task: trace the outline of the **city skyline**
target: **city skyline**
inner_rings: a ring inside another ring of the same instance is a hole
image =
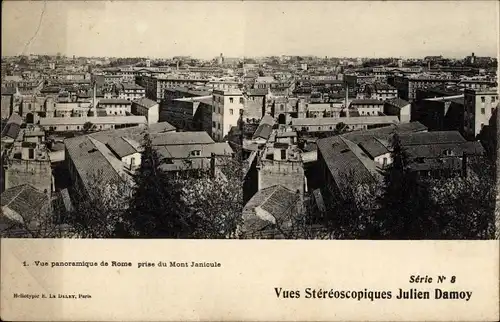
[[[498,56],[498,30],[492,27],[498,24],[498,3],[491,1],[463,2],[293,2],[140,2],[23,2],[3,1],[2,28],[2,56],[11,56],[23,54],[55,54],[59,52],[65,56],[104,57],[147,57],[158,58],[178,56],[188,56],[204,59],[211,59],[223,53],[225,57],[259,57],[289,55],[327,57],[392,57],[411,58],[438,55],[453,58],[462,58],[475,52],[477,56]]]

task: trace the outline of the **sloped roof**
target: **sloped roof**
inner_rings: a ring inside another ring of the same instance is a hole
[[[355,145],[354,142],[351,146],[347,144],[348,140],[344,139],[340,136],[333,136],[328,138],[320,139],[317,142],[318,150],[321,154],[333,178],[341,191],[346,187],[352,184],[359,184],[367,182],[372,182],[374,179],[371,173],[365,165],[351,149],[351,147]]]
[[[243,218],[244,222],[243,227],[243,231],[257,231],[274,224],[271,220],[274,219],[275,223],[282,223],[290,219],[293,208],[298,202],[300,200],[300,196],[292,191],[280,185],[276,185],[258,191],[248,202],[244,207],[243,212]],[[256,213],[256,208],[259,208],[263,210],[273,217],[273,218],[263,218]]]
[[[14,139],[16,139],[20,131],[21,125],[23,121],[21,115],[20,117],[17,113],[13,113],[9,118],[5,126],[2,131],[2,138],[4,137],[8,137]]]
[[[77,137],[66,139],[64,141],[68,155],[71,159],[82,181],[86,188],[90,188],[95,184],[95,180],[99,180],[99,183],[104,185],[108,183],[119,182],[121,179],[116,171],[106,158],[92,141],[90,136],[77,136]]]
[[[254,139],[258,138],[269,139],[270,135],[271,135],[273,126],[275,122],[273,117],[268,115],[264,115],[266,116],[263,116],[259,124],[259,125],[254,133],[253,138]]]
[[[139,98],[141,99],[134,100],[133,103],[134,103],[149,109],[150,108],[158,104],[157,102],[147,98]]]
[[[203,131],[197,132],[171,132],[156,134],[151,134],[151,138],[153,146],[170,145],[176,145],[199,144],[207,144],[214,143],[213,139],[207,133]]]
[[[48,204],[49,200],[47,195],[28,184],[24,184],[22,185],[13,187],[6,190],[2,193],[0,198],[2,207],[7,207],[23,217],[21,219],[30,220],[34,216],[42,215],[43,208]],[[9,218],[15,220],[18,218]]]
[[[131,102],[125,99],[104,99],[104,98],[99,100],[98,104],[131,104]]]
[[[402,108],[410,104],[410,103],[400,98],[393,98],[395,99],[390,99],[386,101],[386,103],[399,108]]]
[[[121,138],[111,138],[107,143],[108,148],[120,158],[133,154],[138,152],[134,147],[125,140],[124,139],[120,137]]]
[[[431,132],[423,132],[404,134],[400,134],[401,145],[405,146],[418,145],[430,145],[450,143],[462,143],[466,142],[465,138],[457,131],[433,131]]]

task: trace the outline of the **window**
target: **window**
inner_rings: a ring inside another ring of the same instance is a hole
[[[495,101],[495,96],[492,96],[491,98],[491,102],[494,103]]]
[[[229,97],[229,102],[232,103],[233,103],[234,99],[231,97],[230,99]]]
[[[229,109],[230,116],[231,115],[233,115],[233,109]]]
[[[283,111],[284,109],[284,105],[282,104],[280,104],[280,110]]]
[[[286,158],[286,150],[281,150],[281,160],[285,160]]]
[[[34,159],[34,149],[31,148],[27,151],[29,151],[29,159]]]
[[[481,108],[481,114],[483,114],[484,116],[485,112],[485,108]]]
[[[241,104],[244,104],[244,99],[241,97],[239,100],[240,105]]]
[[[385,167],[387,164],[387,158],[383,158],[383,166]]]
[[[216,122],[211,122],[213,123],[212,126],[214,128],[218,127],[216,126]]]
[[[483,95],[481,98],[481,102],[484,103],[485,103],[485,98]]]

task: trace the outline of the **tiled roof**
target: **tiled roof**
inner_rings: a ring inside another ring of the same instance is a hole
[[[268,93],[268,89],[248,89],[246,92],[247,95],[252,96],[266,96]]]
[[[445,156],[445,151],[451,151],[455,157],[456,156],[461,157],[465,153],[468,155],[484,155],[484,149],[479,141],[467,141],[467,142],[457,143],[428,144],[420,145],[414,145],[406,147],[405,148],[406,151],[411,158],[439,158]]]
[[[405,134],[401,134],[400,138],[402,146],[421,145],[430,145],[452,143],[462,143],[467,142],[458,131],[434,131],[432,132],[424,132]]]
[[[72,161],[84,185],[90,193],[92,186],[96,184],[96,180],[103,185],[110,183],[119,182],[121,179],[114,167],[110,164],[106,158],[92,141],[89,136],[79,136],[67,139],[63,142],[65,143],[68,156]]]
[[[370,139],[372,140],[365,140],[361,143],[358,145],[369,154],[371,158],[374,158],[381,155],[385,154],[389,152],[388,148],[378,140],[375,138]]]
[[[410,104],[410,103],[400,98],[396,98],[388,100],[387,99],[386,103],[399,108],[402,108]]]
[[[348,140],[344,139],[340,136],[333,136],[328,138],[320,139],[317,142],[318,150],[321,154],[333,178],[340,189],[342,191],[348,186],[352,184],[359,184],[374,181],[371,173],[364,164],[352,150],[350,146],[347,144]]]
[[[138,152],[134,147],[125,140],[122,138],[110,138],[110,139],[107,143],[108,148],[120,158],[133,154]]]
[[[48,117],[40,119],[40,126],[66,125],[82,125],[88,122],[95,124],[146,124],[147,122],[145,116],[131,115],[129,116],[108,116],[86,117],[69,117],[65,118],[61,117]]]
[[[384,102],[379,100],[373,99],[354,99],[353,101],[352,99],[351,105],[365,105],[369,104],[372,105],[383,105],[384,103]]]
[[[331,125],[335,125],[339,123],[343,123],[348,125],[355,124],[372,124],[399,123],[399,120],[397,116],[361,116],[357,117],[353,117],[331,118],[332,117],[324,118],[292,118],[292,126],[312,126]]]
[[[141,98],[137,100],[132,101],[134,102],[133,103],[137,104],[146,108],[150,108],[158,104],[157,102],[147,98]]]
[[[131,102],[125,99],[106,99],[102,98],[104,99],[99,99],[99,104],[131,104]]]
[[[265,115],[261,120],[253,136],[253,139],[262,138],[267,140],[270,137],[274,123],[274,118],[268,115]]]
[[[282,224],[287,221],[292,219],[293,209],[295,205],[299,202],[300,197],[292,191],[280,185],[276,185],[258,191],[248,202],[243,209],[243,218],[244,222],[243,226],[243,230],[247,232],[252,231],[258,231],[273,224]],[[259,208],[266,212],[265,214],[261,214],[255,210]],[[270,218],[266,216],[270,214]]]
[[[9,218],[11,219],[19,221],[24,219],[29,220],[34,216],[38,216],[42,215],[43,208],[47,205],[49,201],[47,195],[28,184],[25,184],[8,189],[1,194],[1,202],[2,208],[7,207],[23,217],[19,218]]]
[[[197,132],[172,132],[157,134],[151,134],[152,144],[156,146],[167,145],[175,145],[198,144],[207,144],[214,143],[213,139],[207,133],[203,131]]]
[[[9,118],[5,126],[2,131],[2,138],[4,137],[8,137],[14,139],[16,139],[20,131],[20,129],[22,122],[22,117],[17,114],[18,113],[13,113]]]
[[[4,95],[14,95],[16,92],[16,88],[14,87],[2,87],[1,90],[1,94]]]
[[[158,146],[156,147],[161,156],[171,159],[181,159],[206,158],[210,158],[212,153],[216,155],[230,155],[234,152],[226,141],[221,143],[203,144],[192,144],[168,145]],[[200,151],[200,155],[193,156],[192,154],[193,151]]]

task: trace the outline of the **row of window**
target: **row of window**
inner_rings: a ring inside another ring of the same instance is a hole
[[[219,106],[215,107],[214,105],[213,109],[213,113],[216,113],[221,114],[222,108],[218,107]],[[229,114],[232,115],[234,115],[234,109],[230,108],[229,110]],[[239,113],[242,113],[240,112],[244,109],[238,109]]]
[[[218,96],[214,96],[214,101],[217,102],[221,102],[222,104],[223,100],[223,97]],[[240,96],[239,101],[240,104],[244,104],[244,99],[245,98],[241,97]],[[234,103],[234,98],[232,97],[229,98],[229,103]]]
[[[483,108],[485,107],[481,108],[481,114],[484,115],[485,113],[485,108]],[[495,109],[496,108],[491,108],[491,112],[493,115],[493,113]]]
[[[498,98],[498,96],[491,96],[491,103],[494,103]],[[486,102],[486,98],[485,96],[481,96],[481,102],[484,103]]]
[[[212,127],[220,130],[221,128],[221,127],[220,123],[218,123],[214,121],[213,123],[212,121]]]

